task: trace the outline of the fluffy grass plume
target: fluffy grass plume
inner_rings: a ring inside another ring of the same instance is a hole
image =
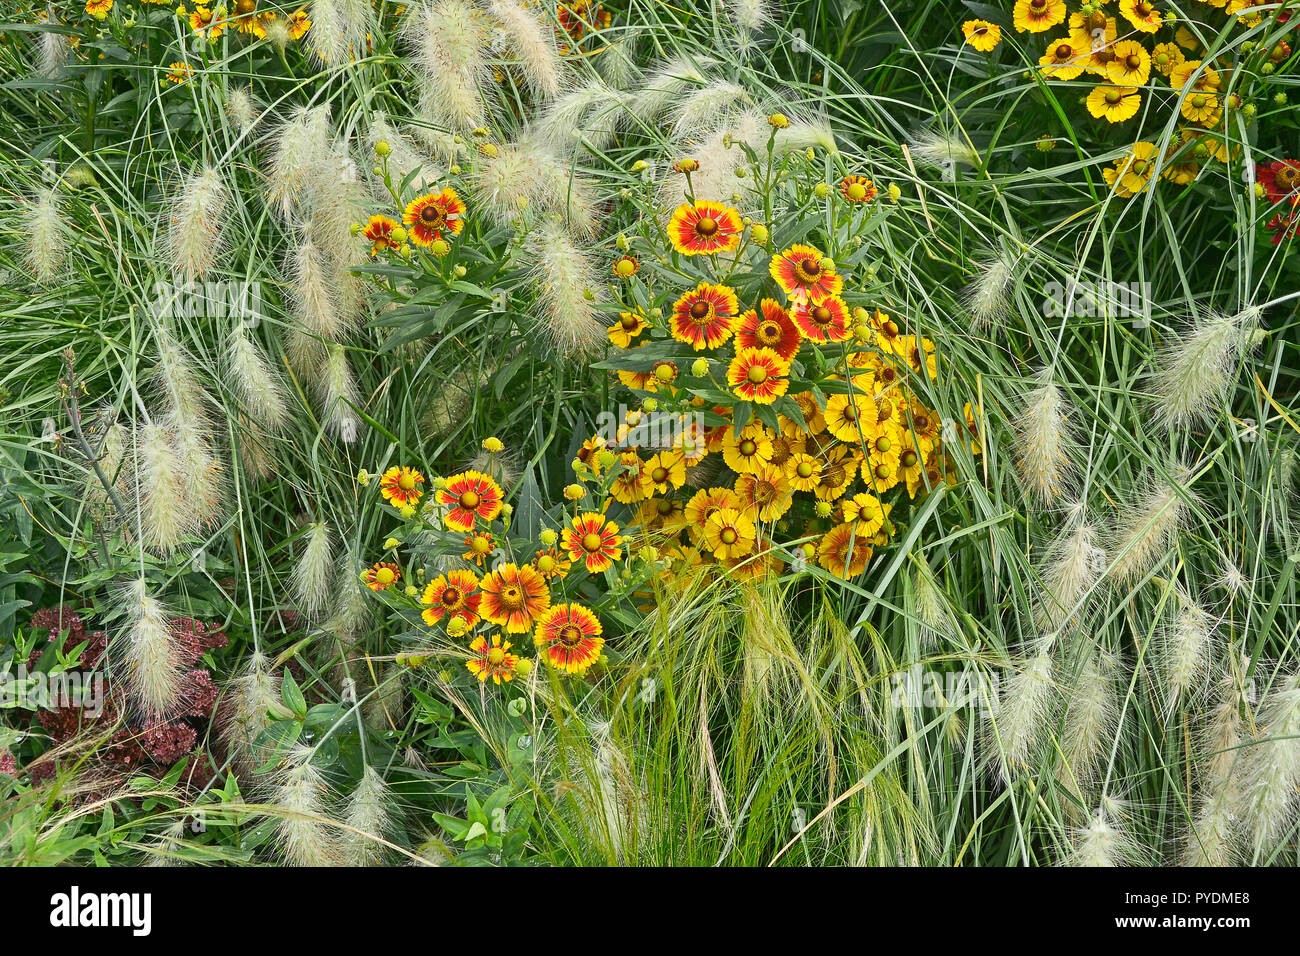
[[[1054,504],[1073,482],[1074,467],[1070,455],[1073,443],[1071,436],[1069,416],[1070,402],[1055,383],[1053,371],[1049,368],[1040,371],[1036,377],[1036,386],[1025,396],[1024,403],[1016,422],[1017,442],[1017,467],[1027,496],[1036,503],[1046,506]]]
[[[1246,331],[1257,322],[1260,312],[1252,308],[1233,315],[1211,313],[1184,333],[1180,340],[1163,351],[1159,359],[1160,366],[1153,378],[1153,389],[1156,396],[1158,416],[1164,425],[1171,428],[1183,427],[1212,413],[1225,399],[1231,383],[1233,362],[1243,346]]]
[[[986,751],[990,765],[1003,783],[1010,783],[1019,772],[1031,766],[1047,742],[1048,722],[1056,697],[1051,651],[1054,641],[1050,635],[1031,643],[1032,656],[1022,662],[1004,683],[1004,689],[993,705],[986,737]]]
[[[488,11],[505,31],[510,49],[529,86],[545,99],[552,99],[560,93],[565,79],[565,67],[559,55],[553,26],[538,13],[539,8],[526,5],[518,0],[489,0]]]
[[[238,765],[250,772],[262,766],[274,750],[264,742],[259,742],[259,736],[274,722],[270,711],[281,707],[281,683],[279,675],[273,670],[268,659],[260,653],[253,653],[239,674],[231,679],[226,688],[219,726],[220,734]]]
[[[225,105],[225,112],[242,135],[249,135],[262,116],[262,105],[253,94],[250,87],[233,87],[228,93]]]
[[[353,407],[361,403],[354,374],[348,360],[346,351],[342,345],[332,344],[328,348],[315,385],[322,412],[322,417],[326,432],[344,444],[353,444],[360,437],[362,422]]]
[[[1123,812],[1114,800],[1105,797],[1086,824],[1075,831],[1067,864],[1076,867],[1113,867],[1146,863],[1149,855],[1128,830]]]
[[[1070,509],[1067,519],[1048,548],[1041,575],[1041,582],[1034,605],[1035,626],[1045,632],[1057,632],[1072,628],[1077,624],[1088,597],[1100,581],[1106,566],[1106,554],[1099,545],[1100,537],[1096,528],[1088,519],[1083,506],[1077,505]]]
[[[311,764],[312,750],[300,744],[289,753],[269,800],[277,809],[279,817],[277,831],[279,848],[286,863],[295,866],[336,866],[345,864],[346,855],[339,843],[338,832],[329,811],[326,784],[323,775]]]
[[[288,271],[292,278],[293,317],[313,334],[326,339],[335,338],[343,332],[345,322],[339,293],[324,250],[309,238],[304,238],[292,252]]]
[[[395,188],[413,173],[409,187],[417,192],[426,192],[442,177],[442,171],[432,158],[424,154],[411,138],[391,125],[383,112],[374,112],[367,133],[367,143],[373,149],[378,142],[386,142],[390,151],[386,160]],[[376,178],[374,191],[377,199],[387,203],[390,199],[380,179]]]
[[[188,281],[202,278],[212,269],[221,250],[222,238],[229,212],[230,198],[229,192],[219,172],[210,166],[187,176],[175,190],[168,207],[170,211],[165,237],[165,247],[173,270]]]
[[[1065,708],[1061,738],[1062,764],[1057,778],[1073,789],[1082,789],[1096,780],[1100,773],[1102,762],[1108,755],[1118,721],[1119,709],[1114,679],[1116,662],[1112,656],[1101,650],[1089,651],[1078,672],[1066,686],[1064,695]]]
[[[1239,796],[1236,811],[1246,840],[1258,856],[1268,856],[1279,844],[1294,824],[1300,781],[1300,677],[1293,675],[1281,678],[1280,684],[1264,698],[1257,721],[1258,733],[1253,743],[1241,751],[1238,757],[1240,775]]]
[[[328,105],[311,107],[303,106],[294,110],[277,131],[270,152],[267,186],[268,202],[285,220],[291,220],[300,207],[309,204],[314,195],[322,158],[331,154],[331,132]]]
[[[380,862],[384,848],[380,841],[392,825],[390,808],[391,800],[389,789],[381,774],[372,766],[367,765],[357,786],[349,800],[343,821],[353,830],[344,832],[343,839],[348,866],[374,866]]]
[[[182,687],[181,659],[176,641],[170,630],[168,610],[150,593],[144,578],[127,583],[120,596],[120,603],[126,612],[126,629],[114,643],[116,655],[115,673],[120,673],[132,705],[147,719],[169,716],[174,709]]]
[[[1180,701],[1185,702],[1202,686],[1206,672],[1206,662],[1212,648],[1214,624],[1213,617],[1189,594],[1179,587],[1174,598],[1176,606],[1173,620],[1165,627],[1160,644],[1160,657],[1165,679],[1166,704],[1170,712]]]
[[[1186,468],[1176,467],[1167,479],[1157,476],[1151,479],[1147,490],[1134,496],[1136,500],[1121,500],[1109,554],[1110,565],[1109,576],[1116,583],[1122,585],[1130,584],[1142,578],[1167,554],[1174,541],[1178,529],[1188,514],[1188,506],[1181,493],[1188,494],[1187,485],[1191,475]]]
[[[559,223],[546,223],[538,229],[531,247],[534,262],[533,275],[539,291],[536,312],[542,330],[557,352],[568,357],[597,347],[604,338],[604,327],[594,306],[594,291],[597,287],[596,267],[588,253],[578,247]]]
[[[1022,261],[1019,256],[1003,248],[995,248],[974,263],[977,277],[965,288],[963,295],[964,304],[976,328],[984,329],[1000,322],[1012,314],[1014,282]]]
[[[24,260],[33,277],[43,285],[53,284],[59,277],[65,259],[67,236],[63,220],[59,212],[56,193],[52,188],[42,188],[27,208]]]
[[[486,125],[488,115],[482,91],[491,78],[484,52],[487,37],[483,19],[474,5],[463,0],[425,0],[409,8],[403,28],[406,41],[413,54],[413,63],[420,77],[422,113],[436,125],[458,131],[467,131]]]
[[[230,334],[227,358],[229,380],[238,397],[241,407],[262,427],[271,431],[279,431],[290,419],[291,415],[284,387],[279,374],[267,359],[262,350],[253,340],[248,329],[240,324]]]
[[[140,426],[136,433],[132,459],[133,473],[129,485],[135,509],[136,524],[144,546],[166,556],[197,531],[200,520],[182,495],[177,493],[178,483],[186,469],[171,443],[172,438],[163,422],[153,419]]]
[[[331,581],[335,558],[333,537],[329,524],[319,520],[308,527],[303,552],[293,575],[293,586],[299,608],[308,615],[317,615],[328,607],[331,596]]]

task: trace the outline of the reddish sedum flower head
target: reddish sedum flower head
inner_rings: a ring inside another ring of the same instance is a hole
[[[573,674],[581,674],[599,659],[603,645],[602,626],[594,613],[578,603],[561,603],[546,611],[539,619],[534,632],[534,641],[540,652],[552,667]]]
[[[435,499],[438,504],[450,508],[444,519],[446,526],[455,531],[470,532],[473,528],[476,517],[486,522],[492,521],[500,514],[503,496],[501,488],[492,478],[475,471],[468,471],[448,478],[445,487],[436,492]]]
[[[668,236],[674,248],[683,255],[689,256],[734,250],[738,246],[740,234],[743,227],[740,215],[735,209],[716,202],[700,201],[693,204],[683,204],[674,211],[668,226]]]

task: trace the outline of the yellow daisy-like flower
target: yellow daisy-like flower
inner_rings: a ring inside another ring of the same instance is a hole
[[[607,332],[610,342],[618,347],[626,349],[632,347],[632,342],[649,327],[643,316],[636,312],[621,312],[617,321],[607,328]]]
[[[1152,67],[1163,76],[1169,77],[1174,69],[1184,62],[1186,58],[1181,49],[1175,43],[1166,42],[1157,45],[1151,53]]]
[[[1217,95],[1209,92],[1193,91],[1183,98],[1180,108],[1181,115],[1189,121],[1209,127],[1216,125],[1221,115],[1220,101]]]
[[[625,504],[634,504],[652,495],[654,490],[643,460],[634,452],[625,452],[619,456],[620,471],[614,478],[610,488],[611,495],[619,502]]]
[[[385,590],[400,581],[401,573],[398,565],[388,562],[380,562],[365,570],[361,574],[361,579],[371,590],[378,591]]]
[[[792,503],[792,488],[784,471],[778,467],[768,466],[760,469],[758,473],[738,476],[735,482],[735,491],[742,504],[744,510],[752,515],[756,513],[760,521],[769,523],[778,520],[788,511]]]
[[[214,11],[204,6],[196,6],[189,16],[189,21],[192,31],[197,35],[211,39],[216,39],[224,32],[226,24],[224,20],[218,20]]]
[[[962,31],[967,44],[982,52],[991,52],[1001,41],[1001,31],[999,26],[983,19],[973,19],[963,22]]]
[[[735,395],[743,399],[758,404],[769,405],[785,394],[789,384],[788,376],[790,368],[789,362],[770,347],[742,348],[732,360],[727,370],[727,381]]]
[[[186,62],[174,62],[168,65],[168,72],[165,77],[166,81],[176,85],[181,85],[188,81],[193,75],[193,70]]]
[[[818,459],[805,453],[795,453],[789,458],[785,466],[788,479],[791,486],[794,490],[804,492],[811,492],[815,490],[820,481],[822,465]]]
[[[707,521],[714,512],[720,509],[740,509],[741,503],[738,497],[731,488],[715,487],[696,492],[683,508],[683,515],[691,538],[698,543],[702,540]]]
[[[738,558],[751,552],[757,540],[756,530],[753,521],[741,511],[733,508],[722,508],[714,511],[706,521],[702,540],[703,546],[712,551],[715,557],[722,560]]]
[[[424,492],[420,487],[425,481],[424,476],[417,471],[407,466],[389,468],[380,479],[381,496],[395,507],[400,508],[406,505],[418,503]]]
[[[724,460],[728,467],[739,474],[757,473],[762,466],[770,464],[774,449],[770,432],[757,420],[752,420],[737,434],[732,427],[728,426],[722,449]]]
[[[1141,104],[1141,94],[1137,88],[1116,86],[1108,84],[1103,84],[1095,87],[1089,94],[1086,101],[1087,109],[1093,117],[1105,119],[1112,124],[1126,121],[1135,115]]]
[[[1127,87],[1138,87],[1144,85],[1150,77],[1151,57],[1147,50],[1135,40],[1124,40],[1116,43],[1112,49],[1112,58],[1109,64],[1109,75],[1116,85]]]
[[[883,505],[874,495],[859,492],[841,503],[841,511],[845,522],[855,525],[856,534],[860,540],[869,540],[883,527],[886,517],[886,511]]]
[[[114,6],[114,0],[87,0],[85,7],[85,12],[89,15],[97,19],[102,20],[106,18],[108,14]]]
[[[1134,28],[1142,32],[1151,33],[1157,32],[1162,24],[1163,18],[1159,10],[1148,0],[1120,0],[1119,8],[1121,15],[1131,23]]]
[[[1077,78],[1083,71],[1090,45],[1082,42],[1079,36],[1075,35],[1050,41],[1044,54],[1039,60],[1043,73],[1053,79],[1062,80],[1071,80]]]
[[[1113,187],[1116,195],[1128,198],[1145,190],[1154,173],[1156,146],[1148,142],[1137,142],[1134,146],[1131,154],[1116,161],[1114,166],[1103,169],[1103,176],[1108,184]]]
[[[1061,23],[1066,19],[1067,10],[1065,0],[1017,0],[1013,9],[1013,25],[1018,32],[1043,32]]]
[[[680,488],[685,482],[686,458],[679,452],[666,450],[656,454],[646,463],[645,470],[653,489],[653,493],[663,494],[672,489]]]
[[[873,553],[869,541],[856,533],[853,525],[847,523],[838,525],[825,534],[817,546],[817,562],[829,572],[842,578],[846,579],[860,575],[864,570]]]

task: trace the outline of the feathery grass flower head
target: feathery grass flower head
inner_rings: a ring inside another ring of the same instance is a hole
[[[145,579],[140,578],[128,583],[119,598],[127,616],[126,633],[113,644],[131,703],[147,719],[155,719],[172,715],[182,691],[182,651],[171,630],[167,610],[149,591]]]
[[[1039,373],[1037,386],[1026,395],[1023,407],[1017,421],[1017,466],[1027,495],[1041,505],[1051,505],[1068,489],[1072,481],[1074,467],[1070,455],[1072,440],[1068,410],[1070,404],[1055,383],[1052,370],[1048,368]]]
[[[331,595],[330,586],[331,574],[335,559],[333,538],[328,523],[318,521],[309,526],[306,533],[304,550],[293,575],[293,584],[300,610],[310,615],[318,614],[327,608]]]
[[[1160,369],[1154,374],[1153,385],[1157,398],[1159,419],[1169,428],[1183,427],[1212,413],[1217,406],[1221,407],[1231,386],[1232,363],[1243,350],[1249,332],[1258,321],[1260,310],[1252,308],[1235,314],[1211,313],[1188,330],[1177,343],[1165,350],[1160,359]]]
[[[28,209],[24,259],[34,278],[43,285],[52,284],[60,277],[62,266],[66,256],[66,228],[58,209],[56,192],[47,188],[39,191],[34,201],[29,204]]]

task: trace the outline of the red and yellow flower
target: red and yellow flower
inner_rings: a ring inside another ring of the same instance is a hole
[[[530,565],[517,566],[513,563],[506,563],[484,576],[480,583],[482,594],[480,613],[485,620],[502,627],[509,633],[523,633],[529,630],[534,622],[550,605],[551,597],[544,577]]]
[[[582,561],[589,572],[600,573],[610,567],[622,554],[619,526],[598,513],[585,513],[575,516],[570,526],[563,529],[560,546],[565,549],[573,561]]]
[[[843,178],[840,187],[841,194],[845,200],[851,203],[865,203],[873,200],[878,196],[878,191],[872,180],[860,175],[848,175]]]
[[[843,290],[843,279],[836,272],[833,264],[819,251],[811,246],[796,244],[773,257],[769,266],[769,272],[772,277],[793,302],[819,304],[828,297],[837,295]]]
[[[445,487],[437,490],[435,496],[437,503],[449,509],[443,520],[449,529],[464,532],[472,531],[476,517],[486,522],[492,521],[500,514],[503,496],[502,488],[491,478],[476,471],[468,471],[453,476],[446,481]]]
[[[372,215],[368,220],[363,230],[364,237],[372,243],[370,256],[377,256],[380,250],[385,248],[394,250],[398,250],[398,244],[391,239],[392,231],[399,225],[394,219],[383,215]]]
[[[486,531],[479,531],[466,536],[464,540],[465,550],[462,555],[463,559],[483,567],[486,560],[496,548],[495,539],[491,533]]]
[[[775,466],[765,466],[756,474],[739,475],[735,482],[735,491],[742,504],[743,509],[763,522],[775,522],[789,510],[793,502],[791,485],[784,470]]]
[[[675,210],[669,222],[667,232],[673,247],[681,254],[689,256],[727,251],[737,248],[743,226],[740,215],[735,209],[716,202],[700,201],[693,204],[683,204]]]
[[[829,572],[845,579],[860,575],[864,570],[873,553],[869,540],[855,533],[853,524],[844,523],[836,526],[826,533],[818,544],[817,553],[818,563]]]
[[[728,366],[727,379],[734,393],[742,399],[765,405],[772,404],[778,398],[785,394],[789,385],[789,363],[772,348],[742,348]]]
[[[765,348],[771,349],[787,361],[792,360],[799,349],[803,336],[787,311],[774,300],[765,298],[761,301],[759,310],[748,310],[741,316],[735,332],[736,349]]]
[[[480,582],[474,572],[458,569],[450,571],[431,580],[422,594],[421,601],[426,606],[421,616],[429,626],[434,626],[445,617],[459,619],[470,628],[478,622],[482,596],[479,592]]]
[[[853,335],[848,326],[849,311],[845,302],[836,295],[827,295],[817,302],[810,302],[797,306],[793,313],[794,321],[801,332],[810,340],[819,343],[847,341]]]
[[[602,624],[591,610],[578,603],[560,603],[549,609],[538,619],[534,632],[534,641],[540,653],[552,667],[570,674],[581,674],[599,659],[604,644]]]
[[[448,187],[435,194],[426,194],[415,199],[406,205],[403,215],[403,223],[407,228],[412,242],[426,249],[436,241],[444,238],[444,234],[459,235],[464,226],[463,217],[467,208],[453,188]]]
[[[693,290],[686,292],[674,303],[670,326],[673,337],[679,341],[689,344],[697,351],[716,348],[725,342],[732,334],[738,308],[738,300],[735,292],[728,286],[711,284],[702,282]]]
[[[498,685],[513,679],[520,657],[508,652],[513,645],[508,641],[503,641],[502,635],[492,635],[490,642],[485,636],[479,635],[470,645],[471,658],[466,662],[467,669],[483,683],[490,677]]]
[[[423,494],[420,487],[425,481],[424,476],[417,471],[407,466],[389,468],[380,479],[381,496],[395,507],[400,508],[418,503]]]
[[[384,590],[396,584],[401,578],[400,568],[395,564],[388,562],[378,562],[370,568],[365,569],[361,574],[361,579],[371,590],[378,591]]]

